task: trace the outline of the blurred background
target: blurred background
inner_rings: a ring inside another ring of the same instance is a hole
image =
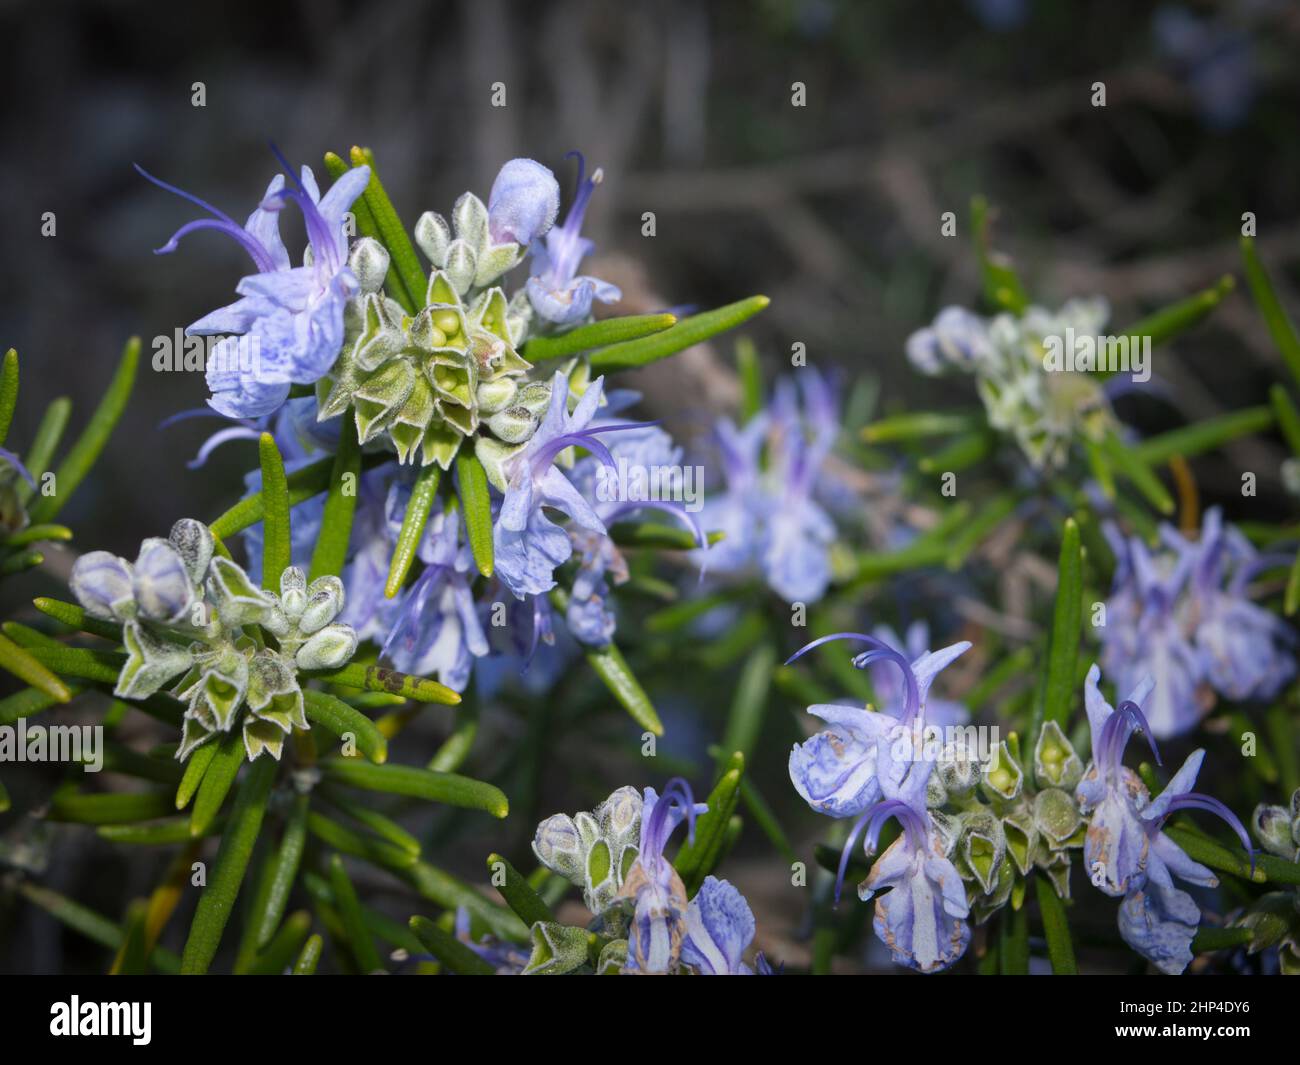
[[[721,304],[761,291],[774,302],[747,330],[773,373],[801,340],[814,364],[878,380],[884,408],[971,402],[966,382],[922,379],[903,360],[903,341],[946,303],[977,304],[978,280],[966,217],[971,194],[984,193],[999,208],[994,241],[1015,259],[1036,300],[1053,306],[1071,295],[1106,295],[1119,325],[1236,271],[1242,212],[1255,213],[1261,252],[1287,298],[1300,278],[1297,107],[1300,102],[1300,6],[1283,0],[1102,4],[1057,0],[917,0],[894,4],[823,0],[511,3],[507,0],[174,4],[78,0],[61,4],[0,2],[0,33],[10,77],[0,128],[8,156],[0,175],[6,253],[0,259],[0,343],[22,355],[22,402],[11,438],[27,440],[46,401],[71,396],[74,429],[100,396],[126,336],[165,337],[230,298],[246,263],[232,243],[199,233],[168,258],[151,254],[195,211],[135,175],[133,162],[242,219],[277,169],[266,142],[318,170],[324,151],[371,146],[393,200],[408,223],[426,208],[445,212],[465,188],[485,196],[502,161],[525,154],[550,164],[571,197],[576,149],[606,172],[587,219],[600,253],[590,272],[622,284],[623,312]],[[144,369],[123,426],[63,520],[80,532],[78,545],[127,553],[182,515],[213,518],[242,493],[242,475],[257,463],[253,444],[235,443],[194,473],[184,467],[216,423],[204,420],[158,429],[168,415],[204,404],[202,376]],[[1261,401],[1280,364],[1247,297],[1240,292],[1155,364],[1168,395],[1121,400],[1125,419],[1151,431]],[[736,399],[729,349],[694,352],[639,375],[649,410],[688,439]],[[105,912],[119,913],[124,889],[144,891],[157,869],[113,857],[89,833],[56,861],[54,881],[62,890],[99,892]],[[0,970],[74,968],[97,957],[47,919],[31,917],[0,938]],[[1258,471],[1264,500],[1279,499],[1276,453],[1268,443],[1248,442],[1197,469],[1207,495],[1233,485],[1244,462]],[[55,585],[75,555],[54,553],[44,570],[5,584],[4,617]],[[957,213],[957,237],[941,235],[943,212]],[[590,790],[627,782],[612,768]],[[492,107],[493,83],[505,83],[506,107]],[[655,212],[655,236],[641,235],[645,211]],[[56,217],[55,236],[41,235],[45,211]],[[1105,108],[1093,106],[1096,82],[1105,83]],[[793,83],[805,86],[804,106],[792,105]]]

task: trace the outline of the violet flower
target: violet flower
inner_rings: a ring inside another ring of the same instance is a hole
[[[913,738],[925,722],[928,692],[935,675],[972,646],[964,641],[932,653],[928,651],[910,663],[906,656],[874,636],[844,632],[812,641],[788,660],[787,665],[811,649],[834,639],[856,639],[873,648],[853,659],[858,669],[876,666],[896,672],[900,678],[896,696],[879,711],[836,704],[811,706],[807,709],[832,727],[793,747],[789,761],[790,777],[797,791],[815,811],[834,817],[856,817],[884,798],[923,801],[925,785],[934,763],[927,759],[914,757]]]
[[[187,335],[227,335],[214,347],[207,370],[211,407],[232,418],[265,416],[285,402],[292,384],[312,384],[329,372],[343,344],[343,306],[360,288],[348,264],[344,215],[369,182],[369,169],[363,165],[345,172],[322,198],[309,166],[296,178],[286,163],[291,185],[279,174],[272,180],[262,201],[243,226],[205,202],[136,168],[147,180],[199,206],[213,216],[184,224],[157,253],[171,253],[185,235],[200,229],[215,229],[234,239],[250,255],[257,272],[242,278],[236,287],[241,299],[200,319],[187,327]],[[279,212],[291,201],[302,213],[310,246],[310,261],[294,268],[279,234]]]
[[[493,183],[488,199],[488,230],[494,244],[516,243],[526,247],[546,234],[552,227],[558,213],[560,194],[558,183],[550,169],[532,159],[516,158],[503,164]]]
[[[624,973],[648,975],[669,973],[676,968],[687,929],[687,903],[685,887],[673,866],[664,856],[663,850],[673,831],[684,820],[688,821],[689,838],[693,840],[695,817],[708,811],[707,805],[694,803],[689,785],[682,778],[673,778],[666,785],[662,797],[651,787],[645,788],[638,855],[624,881],[618,897],[634,900],[634,914],[628,930],[628,954]]]
[[[742,961],[743,954],[753,940],[756,927],[753,914],[743,895],[730,882],[710,876],[706,877],[695,897],[691,901],[686,916],[686,932],[681,946],[680,958],[683,963],[696,969],[699,975],[753,975],[753,970]]]
[[[885,800],[868,809],[854,826],[844,852],[836,885],[836,901],[850,852],[861,829],[867,827],[864,849],[868,856],[875,855],[881,828],[892,816],[902,825],[902,834],[875,861],[857,891],[863,902],[876,897],[873,926],[878,938],[890,949],[893,961],[927,974],[946,969],[962,957],[970,940],[969,909],[962,877],[949,859],[922,800],[918,801]]]
[[[595,246],[579,234],[591,194],[604,176],[599,168],[589,178],[584,178],[585,162],[581,154],[575,153],[579,166],[577,195],[562,225],[551,229],[544,239],[533,244],[531,251],[534,261],[526,291],[533,308],[538,315],[555,325],[566,326],[580,322],[589,317],[593,298],[608,304],[621,298],[621,292],[616,285],[577,272],[582,260]]]

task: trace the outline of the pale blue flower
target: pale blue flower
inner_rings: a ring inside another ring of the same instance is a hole
[[[558,371],[553,378],[549,410],[526,446],[509,460],[506,469],[508,486],[494,525],[495,573],[517,598],[545,593],[555,586],[553,570],[568,559],[573,551],[568,533],[543,514],[544,506],[564,513],[579,527],[604,536],[606,527],[590,504],[553,461],[570,446],[584,447],[605,462],[612,462],[608,451],[597,437],[617,426],[590,426],[600,401],[604,378],[591,382],[571,415],[568,411],[568,379]]]
[[[682,963],[694,967],[700,975],[752,975],[753,971],[742,961],[744,952],[753,940],[756,928],[754,916],[744,896],[730,882],[710,876],[706,877],[698,892],[689,905],[680,956]]]
[[[933,653],[926,652],[911,663],[902,653],[875,637],[860,634],[840,633],[813,641],[789,659],[790,663],[808,651],[828,641],[847,638],[863,641],[873,649],[854,658],[856,668],[879,666],[881,671],[892,670],[900,677],[896,692],[880,711],[835,704],[811,706],[807,710],[832,726],[792,748],[788,770],[796,790],[815,811],[835,817],[855,817],[885,798],[921,802],[934,761],[914,756],[913,743],[918,724],[924,726],[929,688],[935,675],[972,646],[964,641]]]
[[[707,804],[695,804],[689,785],[680,778],[672,778],[661,796],[648,786],[644,791],[638,856],[624,880],[618,897],[634,900],[634,913],[628,930],[628,953],[624,973],[665,974],[676,968],[687,929],[688,902],[681,878],[662,852],[675,828],[684,821],[689,821],[689,838],[693,840],[695,818],[708,811]]]
[[[580,235],[582,223],[592,192],[602,179],[602,173],[598,168],[590,178],[584,178],[585,163],[580,153],[574,153],[579,163],[578,192],[562,225],[550,229],[545,238],[532,244],[533,267],[526,290],[534,311],[542,318],[556,325],[565,326],[581,322],[590,315],[593,298],[608,304],[622,298],[618,287],[602,280],[577,273],[582,260],[593,248],[592,242]]]
[[[923,798],[919,801],[885,800],[866,811],[855,826],[846,845],[837,882],[837,899],[847,860],[860,830],[867,828],[864,850],[869,857],[876,853],[880,830],[889,818],[897,818],[904,831],[875,861],[857,890],[862,901],[876,899],[873,927],[878,938],[889,948],[893,961],[926,974],[946,969],[962,957],[970,941],[969,912],[965,888],[958,871],[946,856],[944,845],[929,816]]]
[[[215,229],[235,239],[251,257],[258,272],[244,277],[235,288],[241,299],[198,320],[187,328],[188,335],[227,335],[214,347],[207,371],[211,407],[228,416],[242,418],[266,415],[284,403],[292,384],[312,384],[329,372],[343,344],[343,306],[360,288],[348,264],[344,215],[369,182],[369,169],[363,165],[345,172],[322,198],[310,168],[304,166],[298,179],[286,165],[292,184],[277,174],[260,204],[243,226],[205,202],[138,169],[148,180],[192,202],[213,216],[183,225],[158,252],[171,253],[184,235],[199,229]],[[279,234],[279,212],[290,201],[302,212],[310,247],[310,262],[294,268]]]
[[[550,230],[558,214],[560,195],[559,185],[550,169],[532,159],[516,158],[503,165],[493,183],[488,200],[489,232],[494,243],[503,244],[512,242],[527,247]]]

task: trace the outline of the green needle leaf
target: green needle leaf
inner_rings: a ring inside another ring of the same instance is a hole
[[[1035,877],[1035,887],[1047,945],[1049,958],[1055,975],[1076,975],[1078,970],[1071,935],[1064,905],[1047,877],[1040,874]]]
[[[240,729],[208,743],[217,748],[199,785],[191,818],[191,833],[196,837],[204,835],[218,814],[245,760],[245,750]]]
[[[347,934],[348,945],[362,973],[372,973],[383,968],[381,959],[364,921],[359,900],[341,859],[337,854],[330,859],[329,877],[336,905]]]
[[[405,796],[486,812],[498,818],[507,817],[509,806],[506,795],[493,785],[456,774],[444,773],[403,765],[374,765],[354,759],[330,758],[322,761],[321,766],[327,778],[352,787]]]
[[[480,572],[490,578],[494,568],[492,523],[489,492],[486,473],[477,457],[463,447],[456,456],[457,485],[468,538],[474,558]]]
[[[387,740],[372,720],[360,711],[341,700],[327,693],[310,689],[304,690],[305,712],[308,719],[341,740],[350,735],[354,738],[357,748],[373,763],[384,763],[387,758]]]
[[[280,975],[293,962],[308,935],[311,925],[311,915],[306,911],[298,911],[290,915],[279,930],[247,969],[249,975]]]
[[[377,692],[383,692],[420,702],[447,705],[458,705],[461,701],[460,694],[435,681],[374,665],[352,663],[337,671],[312,673],[308,675],[335,685]]]
[[[415,557],[437,494],[441,471],[435,463],[421,469],[414,483],[404,516],[402,526],[390,562],[390,568],[385,588],[385,596],[392,599],[400,592]]]
[[[278,592],[282,572],[292,564],[289,491],[283,461],[274,438],[270,433],[263,432],[259,441],[259,454],[262,478],[262,492],[265,510],[264,521],[262,587],[269,591]],[[322,537],[328,534],[323,528]]]
[[[770,302],[768,297],[759,295],[679,320],[675,325],[649,336],[605,347],[593,353],[590,360],[591,370],[595,374],[639,367],[662,359],[700,343],[720,333],[735,328],[768,306]]]
[[[371,150],[353,146],[350,153],[350,160],[353,167],[365,165],[370,167],[371,176],[362,197],[377,230],[376,236],[390,253],[390,267],[387,279],[393,297],[403,304],[408,313],[414,314],[423,306],[428,283],[415,249],[382,183]]]
[[[410,928],[423,944],[450,972],[460,975],[493,975],[494,971],[490,965],[476,954],[466,945],[428,919],[420,916],[410,918]]]
[[[0,370],[0,445],[5,442],[16,409],[19,384],[19,362],[16,350],[11,347],[5,354]]]
[[[1242,237],[1241,248],[1247,281],[1255,302],[1283,359],[1296,381],[1300,383],[1300,340],[1294,326],[1279,299],[1267,272],[1259,258],[1254,239],[1249,237]]]
[[[1083,557],[1079,527],[1072,517],[1064,525],[1058,567],[1058,579],[1042,697],[1036,715],[1031,737],[1034,742],[1043,724],[1052,721],[1065,728],[1073,705],[1079,647],[1082,635]]]
[[[238,791],[226,831],[223,835],[207,886],[203,889],[182,955],[181,972],[187,974],[206,973],[215,955],[241,885],[262,824],[278,764],[265,755],[252,763]]]
[[[173,812],[171,796],[163,792],[144,792],[130,793],[122,792],[87,794],[60,791],[55,794],[47,816],[49,820],[94,825],[124,824],[163,817]]]
[[[558,336],[533,338],[527,342],[521,354],[529,363],[573,356],[592,349],[638,339],[659,333],[676,324],[678,320],[674,315],[665,313],[618,317],[582,325]]]
[[[1009,906],[1004,908],[1001,915],[1000,946],[1000,974],[1005,975],[1027,975],[1029,966],[1029,952],[1027,910],[1023,906],[1018,910]]]
[[[71,698],[72,694],[67,685],[29,651],[22,648],[6,636],[0,634],[0,667],[17,677],[29,685],[61,703],[67,703]]]
[[[306,819],[309,832],[337,851],[348,854],[395,873],[409,872],[418,862],[418,856],[403,848],[370,834],[357,831],[319,813],[311,812]]]
[[[950,435],[967,432],[980,426],[980,420],[971,415],[934,412],[911,412],[884,418],[862,428],[860,434],[863,441],[872,444],[914,440],[939,435]]]
[[[745,762],[743,753],[735,752],[728,761],[727,767],[706,800],[709,810],[695,821],[694,842],[684,843],[672,862],[686,887],[688,897],[694,896],[706,877],[713,869],[720,857],[726,837],[728,825],[740,799],[740,783]]]
[[[327,458],[295,471],[287,476],[288,493],[290,506],[295,506],[328,490],[335,460]],[[263,493],[259,492],[242,499],[210,524],[211,531],[221,539],[225,539],[265,519],[265,506]]]
[[[994,307],[1020,316],[1029,307],[1029,300],[1024,287],[1009,258],[993,249],[991,239],[991,225],[994,212],[984,196],[974,196],[971,202],[971,226],[986,300]]]
[[[323,948],[323,940],[319,934],[313,934],[307,940],[293,968],[293,975],[312,975],[316,971]]]
[[[361,468],[361,452],[354,419],[346,411],[342,417],[339,445],[334,460],[329,491],[325,501],[320,533],[311,559],[309,579],[313,580],[320,576],[341,574],[347,555],[357,501]]]
[[[306,795],[296,795],[286,823],[283,835],[269,872],[266,891],[260,910],[252,918],[254,947],[260,951],[268,944],[287,907],[288,900],[298,873],[305,845],[310,797]]]
[[[1274,425],[1274,414],[1270,408],[1261,406],[1242,410],[1206,419],[1195,424],[1151,437],[1133,447],[1123,446],[1125,453],[1150,466],[1156,466],[1176,456],[1188,458],[1219,448],[1225,443],[1239,437],[1269,430]]]
[[[1175,511],[1174,500],[1148,464],[1148,460],[1141,452],[1126,445],[1114,433],[1108,433],[1102,445],[1105,456],[1112,468],[1126,477],[1153,507],[1162,514],[1169,515]]]
[[[756,347],[752,340],[745,336],[737,340],[736,351],[737,371],[741,381],[741,411],[742,423],[747,423],[762,409],[764,400],[764,386],[761,364]]]
[[[1287,391],[1281,384],[1274,384],[1270,390],[1270,399],[1276,422],[1293,454],[1300,458],[1300,414]]]
[[[511,909],[526,925],[531,926],[540,921],[554,921],[555,917],[551,910],[528,882],[509,861],[499,854],[494,853],[488,856],[487,863],[493,883]]]
[[[113,379],[86,427],[55,472],[54,494],[42,497],[31,507],[30,518],[34,524],[50,523],[70,499],[101,453],[123,412],[131,394],[138,366],[140,339],[133,336],[127,343]]]
[[[66,429],[72,409],[71,401],[64,396],[51,402],[45,412],[33,438],[24,462],[35,483],[39,484],[49,465]],[[35,492],[34,487],[21,479],[15,487],[19,500],[26,504]]]
[[[754,650],[746,661],[739,678],[722,741],[723,751],[738,752],[749,758],[762,728],[774,669],[777,663],[777,654],[774,645],[765,643]]]
[[[1216,284],[1209,288],[1158,310],[1136,322],[1124,331],[1131,343],[1140,343],[1144,338],[1149,337],[1151,346],[1155,347],[1189,330],[1212,312],[1235,288],[1235,278],[1225,274]]]

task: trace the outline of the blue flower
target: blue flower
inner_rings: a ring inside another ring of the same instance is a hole
[[[1102,663],[1121,691],[1128,690],[1150,674],[1156,687],[1147,714],[1154,735],[1162,740],[1189,731],[1213,706],[1215,693],[1232,700],[1270,699],[1295,675],[1294,633],[1282,620],[1248,599],[1247,583],[1264,568],[1284,561],[1279,557],[1259,555],[1238,530],[1224,524],[1218,508],[1207,511],[1198,540],[1192,543],[1167,524],[1160,528],[1164,548],[1154,555],[1138,537],[1125,539],[1109,526],[1106,531],[1118,560],[1103,633]]]
[[[660,797],[653,788],[645,788],[638,855],[624,881],[618,897],[634,900],[634,912],[628,933],[628,955],[624,972],[635,974],[663,974],[671,972],[677,966],[687,928],[687,903],[685,887],[673,866],[664,856],[663,850],[671,834],[682,821],[689,821],[689,838],[693,839],[695,817],[708,811],[706,804],[695,804],[689,785],[680,778],[672,778]]]
[[[845,632],[815,640],[791,657],[790,662],[827,641],[846,638],[864,641],[873,649],[854,658],[854,665],[862,669],[874,665],[895,671],[900,679],[896,693],[880,712],[857,707],[832,704],[809,707],[809,712],[828,722],[832,727],[793,747],[788,768],[795,789],[815,811],[835,817],[858,816],[884,798],[923,802],[926,781],[933,766],[932,761],[914,757],[911,744],[918,724],[925,725],[928,691],[935,675],[972,646],[963,641],[933,653],[926,652],[911,663],[903,654],[875,637]]]
[[[876,897],[873,926],[878,938],[890,949],[893,961],[927,974],[946,969],[962,957],[970,940],[969,911],[965,888],[957,869],[946,856],[943,843],[926,810],[924,800],[911,802],[894,799],[880,802],[862,815],[850,834],[837,879],[836,898],[854,842],[864,826],[868,829],[863,848],[869,857],[876,853],[880,830],[888,819],[896,817],[904,831],[875,862],[857,890],[863,902]]]
[[[584,179],[585,163],[580,153],[573,153],[579,162],[578,193],[562,225],[551,229],[544,239],[532,244],[533,268],[525,290],[537,315],[556,325],[572,325],[589,317],[593,298],[608,304],[621,298],[621,292],[616,286],[596,278],[577,274],[581,261],[593,248],[592,242],[579,234],[592,192],[602,179],[602,171],[598,168],[589,179]]]
[[[1211,888],[1218,882],[1210,870],[1196,862],[1160,830],[1165,820],[1180,809],[1214,813],[1233,829],[1254,861],[1248,834],[1239,819],[1217,799],[1191,791],[1204,758],[1204,750],[1195,750],[1154,800],[1138,776],[1120,763],[1132,731],[1146,726],[1139,704],[1151,693],[1149,681],[1114,711],[1098,691],[1099,670],[1094,664],[1087,677],[1084,697],[1092,735],[1093,758],[1075,793],[1082,813],[1092,815],[1085,839],[1085,865],[1094,886],[1111,896],[1124,896],[1119,913],[1119,930],[1127,943],[1167,974],[1181,973],[1191,959],[1190,945],[1201,918],[1193,898],[1173,884],[1173,877]],[[1154,740],[1147,736],[1158,761]]]
[[[918,620],[908,627],[905,640],[901,640],[891,627],[885,625],[875,626],[873,635],[887,645],[902,650],[912,661],[913,669],[921,680],[925,660],[931,661],[929,626],[924,620]],[[883,707],[902,706],[904,694],[899,671],[890,667],[887,662],[877,661],[868,666],[872,685],[877,700]],[[969,711],[965,705],[952,700],[923,696],[925,722],[938,726],[961,725],[969,719]],[[936,670],[926,680],[927,687]],[[937,654],[941,656],[947,651],[941,651]]]
[[[242,278],[236,287],[241,299],[192,323],[186,333],[201,336],[228,334],[214,347],[207,372],[211,407],[232,418],[256,417],[270,413],[286,400],[291,384],[312,384],[329,372],[342,346],[344,305],[360,288],[347,262],[347,238],[344,228],[344,215],[369,182],[369,169],[361,165],[344,173],[322,199],[311,170],[306,166],[289,187],[281,174],[273,178],[261,203],[243,226],[209,204],[136,168],[149,181],[199,206],[213,215],[182,226],[158,252],[171,253],[183,236],[198,229],[215,229],[235,239],[251,257],[258,272]],[[310,262],[294,268],[279,234],[279,212],[292,201],[302,213],[310,245]]]
[[[906,341],[906,354],[913,367],[932,377],[952,367],[970,369],[992,358],[993,346],[988,334],[987,323],[976,314],[958,306],[949,306],[940,311],[932,325],[916,331]]]
[[[490,651],[470,586],[476,570],[468,544],[459,543],[460,515],[442,512],[431,517],[418,553],[426,567],[404,597],[380,656],[402,672],[424,675],[436,674],[440,682],[460,692],[467,685],[475,659]]]
[[[495,573],[517,598],[543,594],[555,586],[553,570],[570,558],[572,547],[568,533],[543,514],[543,506],[565,513],[579,527],[603,535],[607,529],[590,504],[553,463],[563,450],[574,445],[591,451],[603,461],[612,462],[607,449],[596,437],[612,427],[589,427],[601,399],[603,377],[590,384],[571,415],[567,412],[568,379],[558,371],[553,378],[549,409],[529,442],[507,462],[508,485],[494,527]]]
[[[680,958],[683,963],[693,967],[702,975],[753,975],[752,970],[742,960],[744,952],[753,940],[756,928],[754,916],[743,895],[726,880],[720,880],[710,875],[706,877],[697,894],[691,901],[687,912],[686,931],[682,944]]]
[[[1135,689],[1148,676],[1154,681],[1154,698],[1144,711],[1153,735],[1161,740],[1187,732],[1211,709],[1212,697],[1205,683],[1205,670],[1187,629],[1183,595],[1194,560],[1192,551],[1166,552],[1155,558],[1138,536],[1124,540],[1109,526],[1106,531],[1116,555],[1117,563],[1112,593],[1106,604],[1106,624],[1101,628],[1103,665],[1121,692]]]
[[[1136,773],[1122,764],[1124,750],[1133,731],[1144,730],[1158,762],[1159,758],[1142,706],[1154,687],[1149,678],[1131,693],[1115,712],[1097,688],[1101,670],[1094,663],[1085,681],[1085,706],[1091,730],[1093,756],[1075,792],[1081,813],[1090,818],[1084,845],[1085,867],[1094,885],[1108,895],[1123,896],[1144,880],[1150,844],[1138,814],[1145,802],[1149,793]]]
[[[827,379],[811,368],[803,368],[797,376],[797,384],[787,378],[779,382],[771,403],[739,430],[729,419],[718,422],[715,434],[722,461],[725,491],[707,501],[699,519],[703,528],[723,531],[724,539],[706,552],[696,551],[694,558],[720,575],[741,576],[757,569],[774,591],[788,602],[813,602],[823,597],[831,579],[830,551],[837,527],[816,498],[827,485],[824,466],[840,429]],[[767,449],[767,469],[762,462],[764,445]]]
[[[550,169],[531,159],[517,157],[502,166],[491,188],[488,204],[488,223],[489,233],[494,243],[501,244],[512,242],[527,247],[550,230],[558,214],[560,195],[559,185]]]

